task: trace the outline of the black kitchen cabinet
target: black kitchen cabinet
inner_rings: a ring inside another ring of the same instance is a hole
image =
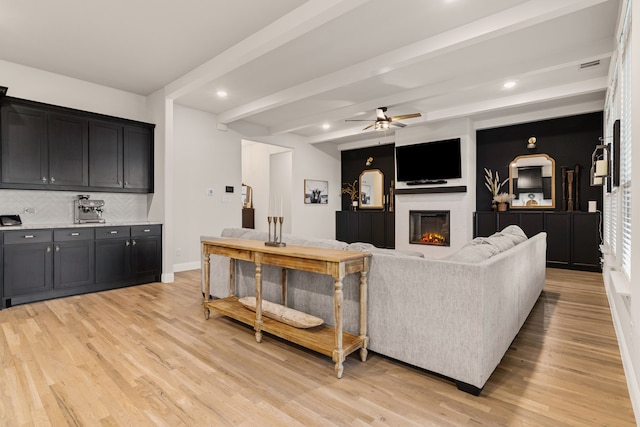
[[[124,126],[123,157],[123,185],[125,189],[145,190],[147,192],[153,192],[153,161],[153,137],[151,129],[147,127],[142,127]]]
[[[377,247],[384,248],[395,248],[395,216],[394,212],[380,211],[361,211],[336,211],[336,239],[349,243],[358,242],[370,243]]]
[[[25,303],[59,297],[99,291],[137,284],[149,283],[161,280],[162,260],[162,226],[158,224],[109,227],[72,227],[68,228],[11,230],[0,233],[0,271],[0,308]]]
[[[16,184],[20,184],[40,187],[47,183],[48,177],[47,112],[42,110],[20,105],[7,104],[2,106],[0,117],[1,122],[2,148],[2,182],[8,184],[6,188],[17,188]]]
[[[510,211],[505,213],[489,212],[474,212],[474,237],[486,237],[512,224],[520,226],[529,238],[543,230],[547,233],[547,267],[563,268],[588,271],[601,271],[599,250],[601,225],[599,213],[592,213],[575,211],[571,212],[559,212],[555,211],[541,212],[521,211],[523,212]]]
[[[4,299],[29,294],[40,293],[53,289],[53,265],[52,234],[51,230],[19,230],[4,232],[3,265]]]
[[[2,130],[0,188],[122,192],[145,193],[153,192],[153,135],[154,125],[9,97],[0,99],[0,126]]]
[[[130,227],[120,227],[106,227],[96,229],[96,283],[129,283],[131,276],[131,254]]]
[[[54,274],[53,283],[54,289],[61,289],[92,285],[95,281],[94,275],[95,269],[95,253],[94,232],[93,228],[71,228],[67,229],[58,229],[54,230]]]
[[[48,173],[47,177],[49,186],[87,186],[89,181],[89,168],[88,157],[89,153],[88,136],[88,120],[77,116],[51,113],[48,116]]]
[[[142,226],[131,226],[132,265],[134,281],[136,283],[148,281],[160,281],[162,262],[162,252],[161,229],[161,225],[144,225]]]
[[[123,188],[123,127],[115,123],[95,121],[90,121],[89,126],[90,137],[89,154],[90,173],[89,184],[92,187],[117,188]]]

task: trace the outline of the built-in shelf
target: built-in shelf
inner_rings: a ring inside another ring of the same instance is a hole
[[[411,188],[395,189],[395,195],[404,194],[417,194],[440,193],[460,193],[467,192],[467,186],[443,186],[439,187],[431,187]]]

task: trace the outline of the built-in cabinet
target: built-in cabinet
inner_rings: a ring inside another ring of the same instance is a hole
[[[542,231],[547,232],[547,266],[551,267],[590,271],[601,271],[599,250],[601,221],[599,212],[592,213],[584,212],[520,212],[508,211],[506,212],[474,212],[474,237],[486,237],[510,225],[519,225],[528,237],[530,237]]]
[[[0,296],[2,300],[2,308],[10,305],[132,285],[160,281],[162,262],[161,225],[135,225],[112,227],[79,227],[55,229],[27,229],[6,231],[0,234],[3,239],[0,254],[2,268]]]
[[[370,243],[379,248],[395,248],[395,216],[394,212],[382,211],[369,211],[362,210],[358,211],[336,211],[336,239],[349,243],[358,242]]]
[[[128,192],[148,193],[153,191],[153,125],[12,98],[4,97],[0,106],[0,113],[2,142],[1,146],[2,166],[0,188]]]

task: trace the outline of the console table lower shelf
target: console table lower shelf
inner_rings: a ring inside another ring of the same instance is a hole
[[[307,329],[297,328],[269,318],[263,317],[261,330],[268,333],[332,358],[335,347],[335,329],[325,324]],[[215,300],[210,300],[207,304],[208,308],[250,326],[255,326],[255,313],[245,307],[239,302],[237,297],[227,297]],[[342,348],[345,356],[363,348],[363,339],[351,333],[343,332]]]

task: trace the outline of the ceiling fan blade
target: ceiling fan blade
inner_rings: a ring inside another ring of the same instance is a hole
[[[421,114],[419,113],[414,113],[412,114],[401,115],[397,116],[391,117],[389,119],[390,122],[407,119],[412,118],[421,117]]]
[[[405,127],[408,125],[398,122],[391,122],[390,124],[394,126],[401,127]]]
[[[365,130],[366,130],[375,126],[375,123],[373,123],[369,125],[362,129]]]
[[[376,108],[376,114],[377,120],[382,121],[388,120],[388,119],[385,114],[385,113],[387,109],[386,107]]]

